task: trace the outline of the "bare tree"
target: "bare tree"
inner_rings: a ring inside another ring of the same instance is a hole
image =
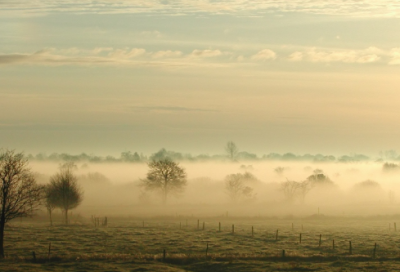
[[[289,203],[292,203],[297,195],[298,193],[298,189],[300,188],[300,184],[299,182],[287,180],[281,184],[281,189],[286,199]]]
[[[28,162],[22,153],[15,153],[15,151],[6,150],[6,151],[0,154],[0,199],[1,203],[0,206],[1,210],[0,221],[0,257],[4,258],[4,234],[5,224],[11,220],[20,217],[25,217],[33,215],[41,203],[44,196],[43,186],[37,185],[32,173],[28,167]]]
[[[306,181],[303,181],[298,184],[298,188],[299,194],[301,201],[302,204],[304,204],[306,195],[307,195],[312,188],[312,183],[308,180],[304,180]]]
[[[236,174],[231,174],[225,177],[225,186],[226,192],[233,203],[238,203],[241,199],[245,199],[249,200],[255,198],[255,194],[253,192],[253,188],[249,187],[247,183],[250,179],[255,177],[250,174],[251,173],[247,173],[243,174],[240,173]]]
[[[227,153],[228,158],[232,161],[235,161],[237,157],[238,153],[238,149],[236,145],[233,141],[230,141],[226,144],[225,149],[225,150]]]
[[[187,183],[185,170],[179,166],[179,164],[175,162],[168,158],[165,158],[160,160],[154,160],[148,163],[149,170],[147,174],[147,178],[144,180],[142,180],[142,186],[149,190],[159,190],[162,194],[163,204],[166,204],[169,193],[177,194],[182,192]]]
[[[81,189],[77,183],[77,177],[73,174],[73,170],[76,166],[72,163],[66,163],[60,167],[60,172],[51,177],[50,182],[49,189],[49,193],[51,201],[55,201],[52,203],[57,207],[63,210],[65,217],[65,221],[68,225],[68,214],[69,210],[76,208],[83,200],[83,193]]]

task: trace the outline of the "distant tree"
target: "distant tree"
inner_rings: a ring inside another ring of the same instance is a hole
[[[292,203],[298,194],[300,186],[300,183],[295,181],[288,180],[286,181],[281,183],[281,190],[283,193],[287,201],[287,202]]]
[[[169,193],[176,194],[181,193],[184,189],[187,183],[186,174],[185,170],[179,166],[179,164],[173,161],[169,158],[165,158],[160,160],[153,160],[148,163],[149,170],[147,174],[147,178],[142,181],[142,186],[149,190],[159,190],[162,194],[162,200],[164,204],[166,204]]]
[[[308,180],[311,184],[311,186],[330,185],[334,185],[333,181],[331,181],[329,177],[324,174],[323,175],[323,171],[319,169],[315,169],[313,174],[308,177],[307,178],[307,182]]]
[[[238,149],[236,145],[233,141],[229,141],[226,145],[225,147],[225,151],[226,151],[228,157],[231,161],[235,161],[237,158],[238,153]]]
[[[387,162],[383,164],[383,168],[382,168],[384,172],[394,172],[400,170],[400,166],[399,165],[394,163],[389,163]]]
[[[275,173],[279,175],[282,175],[285,170],[285,168],[283,167],[276,167],[274,170]]]
[[[80,184],[95,185],[107,185],[111,183],[109,179],[104,175],[98,172],[89,172],[89,173],[82,175],[81,175],[77,177]]]
[[[229,197],[233,203],[237,203],[241,200],[250,200],[255,198],[255,194],[253,192],[253,188],[249,186],[249,182],[252,181],[256,181],[256,178],[250,173],[247,172],[244,174],[239,173],[235,174],[231,174],[225,177],[225,186],[226,192]]]
[[[287,202],[292,203],[296,198],[300,198],[301,203],[305,203],[305,198],[308,193],[312,188],[312,184],[311,182],[307,180],[300,182],[288,180],[286,181],[281,183],[281,190],[286,198]]]
[[[69,223],[68,218],[68,212],[72,209],[76,208],[83,200],[83,193],[81,189],[77,183],[77,177],[73,174],[73,170],[77,167],[72,163],[66,163],[60,167],[59,173],[58,173],[51,177],[50,181],[49,190],[50,199],[56,201],[52,204],[64,211],[65,221],[67,225]]]
[[[140,155],[136,152],[133,154],[129,151],[125,152],[122,152],[121,155],[121,161],[128,162],[140,162],[142,159]]]
[[[380,190],[382,189],[381,185],[377,182],[372,180],[366,180],[359,183],[355,184],[354,188],[357,190],[371,189],[374,190]]]
[[[44,193],[43,186],[38,186],[32,173],[28,167],[28,162],[22,153],[15,153],[15,151],[6,150],[6,151],[0,154],[0,214],[0,257],[4,259],[4,234],[5,224],[11,220],[20,217],[26,217],[32,215],[36,211],[44,197]]]
[[[310,181],[306,180],[301,182],[300,181],[298,188],[299,196],[302,204],[303,203],[305,202],[305,198],[306,196],[312,188],[312,183]]]

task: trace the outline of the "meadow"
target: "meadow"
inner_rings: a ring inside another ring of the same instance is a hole
[[[395,229],[395,220],[400,217],[370,217],[362,218],[328,217],[321,215],[314,215],[309,217],[288,219],[253,217],[214,217],[206,218],[184,217],[158,217],[148,218],[110,217],[106,226],[95,226],[90,218],[75,216],[71,225],[56,224],[51,226],[40,218],[18,220],[9,225],[5,234],[5,251],[7,256],[0,264],[0,270],[7,271],[185,271],[340,271],[353,270],[390,271],[395,269],[400,258],[400,230]]]

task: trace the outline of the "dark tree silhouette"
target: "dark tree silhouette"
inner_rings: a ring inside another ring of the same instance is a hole
[[[69,210],[76,208],[82,201],[83,197],[83,193],[77,183],[77,177],[73,173],[73,169],[75,165],[71,163],[68,163],[61,166],[59,173],[58,173],[51,177],[49,187],[49,198],[51,203],[55,206],[63,210],[65,217],[65,221],[68,225],[68,214]]]
[[[159,160],[154,160],[148,163],[149,170],[147,174],[147,178],[144,180],[142,180],[142,186],[149,190],[157,190],[161,191],[163,203],[166,204],[168,196],[171,193],[176,194],[182,192],[187,183],[185,170],[179,166],[179,164],[175,162],[168,158],[166,158]]]
[[[8,150],[0,154],[0,199],[1,203],[0,206],[1,210],[0,219],[0,257],[4,259],[4,234],[5,224],[11,220],[20,217],[26,217],[32,215],[36,211],[44,196],[44,191],[43,186],[37,185],[32,173],[28,167],[28,162],[22,153],[15,153],[15,151]]]
[[[235,161],[237,159],[238,153],[238,149],[236,145],[233,141],[230,141],[226,144],[225,149],[225,150],[229,159],[232,161]]]

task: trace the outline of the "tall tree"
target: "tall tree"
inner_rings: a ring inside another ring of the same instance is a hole
[[[57,207],[63,210],[66,224],[69,224],[68,217],[68,212],[72,209],[76,208],[83,200],[83,193],[81,189],[77,183],[77,177],[73,174],[73,170],[76,166],[72,163],[66,163],[60,167],[60,172],[51,177],[50,182],[50,190],[49,194],[50,198],[54,201],[53,204]]]
[[[225,147],[225,151],[226,151],[228,157],[231,161],[235,161],[237,158],[238,153],[238,149],[236,145],[233,141],[229,141],[226,145]]]
[[[44,191],[43,186],[38,186],[32,173],[28,167],[28,162],[22,153],[15,153],[15,151],[7,150],[0,154],[0,206],[1,210],[0,219],[0,257],[4,258],[4,234],[5,224],[11,220],[20,217],[26,217],[31,215],[36,211],[44,196]]]
[[[186,174],[185,170],[179,166],[179,164],[175,162],[168,158],[165,158],[160,160],[153,160],[148,163],[149,170],[147,174],[147,178],[144,180],[142,180],[142,184],[146,189],[151,190],[159,190],[162,194],[162,199],[164,204],[166,204],[169,193],[178,193],[182,192],[187,183]]]

